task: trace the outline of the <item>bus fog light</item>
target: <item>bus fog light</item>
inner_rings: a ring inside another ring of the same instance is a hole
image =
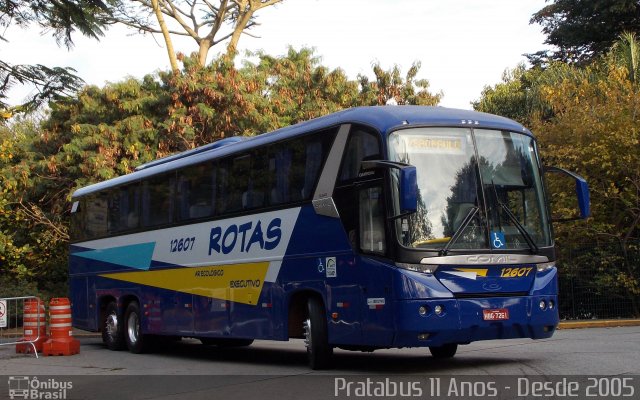
[[[546,302],[543,300],[541,300],[539,304],[539,306],[541,310],[545,310],[547,306]]]
[[[420,316],[425,316],[428,312],[428,311],[427,307],[423,306],[420,306],[418,311]]]
[[[429,333],[422,333],[418,334],[418,340],[428,340],[430,335]]]
[[[434,311],[436,315],[442,315],[444,311],[444,309],[441,305],[437,305],[434,307]]]

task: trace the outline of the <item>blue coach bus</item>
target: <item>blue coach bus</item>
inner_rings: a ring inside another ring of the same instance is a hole
[[[128,349],[135,353],[144,352],[152,340],[163,337],[196,337],[206,345],[233,346],[250,345],[254,339],[282,340],[303,338],[311,368],[328,368],[334,348],[370,351],[381,348],[428,347],[433,357],[453,357],[459,345],[486,339],[549,338],[558,325],[556,266],[550,214],[536,142],[530,131],[512,120],[478,112],[419,106],[358,107],[250,138],[235,137],[142,165],[135,172],[77,190],[73,195],[69,268],[74,327],[100,332],[108,349]],[[581,217],[589,215],[589,193],[585,180],[559,168],[548,168],[574,178]]]

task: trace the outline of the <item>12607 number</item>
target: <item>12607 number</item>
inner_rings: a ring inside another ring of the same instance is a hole
[[[171,240],[170,247],[170,252],[178,252],[191,251],[195,243],[195,236],[190,238],[186,238],[176,239]]]

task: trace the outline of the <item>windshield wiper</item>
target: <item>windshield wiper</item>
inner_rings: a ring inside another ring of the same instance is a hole
[[[458,239],[473,219],[476,214],[479,210],[478,206],[474,206],[469,209],[466,215],[458,229],[454,233],[450,240],[446,244],[439,252],[439,256],[446,256],[450,248]]]
[[[528,245],[534,254],[538,254],[538,248],[529,232],[521,225],[517,218],[505,204],[499,199],[496,187],[492,179],[491,183],[494,193],[497,202],[504,211],[508,217],[514,224],[518,230],[522,235],[525,239]]]

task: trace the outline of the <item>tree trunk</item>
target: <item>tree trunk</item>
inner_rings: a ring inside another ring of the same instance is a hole
[[[156,16],[164,38],[171,67],[174,74],[179,74],[180,71],[178,66],[177,59],[168,30],[161,11],[159,7],[159,0],[151,0],[152,6]]]
[[[237,45],[239,41],[241,35],[244,30],[249,22],[254,11],[249,9],[239,17],[235,26],[229,43],[227,49],[227,56],[234,58],[237,50]]]
[[[205,38],[199,41],[199,47],[198,58],[200,66],[204,67],[206,66],[206,62],[209,50],[210,50],[212,42],[210,39]]]

